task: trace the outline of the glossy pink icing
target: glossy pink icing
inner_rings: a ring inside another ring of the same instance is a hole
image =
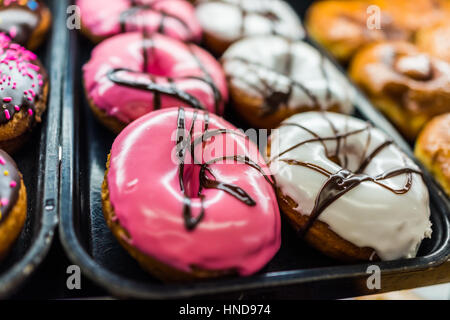
[[[99,44],[93,51],[91,59],[84,67],[84,81],[88,96],[96,106],[125,123],[130,122],[154,110],[155,103],[154,94],[150,92],[115,84],[107,77],[110,71],[117,68],[123,68],[143,72],[137,75],[131,75],[127,74],[123,76],[148,83],[157,83],[169,88],[173,85],[184,92],[189,94],[199,100],[208,111],[215,112],[216,103],[214,91],[210,85],[204,81],[192,78],[196,76],[206,80],[206,73],[210,75],[216,87],[220,92],[222,97],[218,109],[219,114],[223,113],[224,105],[228,98],[226,81],[222,67],[210,54],[196,45],[184,43],[159,34],[153,34],[151,42],[152,48],[147,49],[148,70],[144,73],[143,35],[138,32],[118,35],[108,39]],[[165,95],[161,99],[161,108],[190,105],[179,99]],[[173,84],[169,83],[169,78],[174,79]]]
[[[140,9],[127,20],[126,27],[126,31],[135,31],[144,29],[151,33],[157,31],[161,32],[173,38],[183,41],[189,41],[200,42],[202,34],[202,29],[196,17],[193,5],[186,1],[182,0],[135,0],[137,5],[151,6],[151,8],[145,9]],[[121,19],[122,14],[133,8],[132,0],[77,0],[76,4],[78,5],[81,11],[81,15],[83,26],[87,28],[89,32],[98,37],[104,38],[109,37],[122,32]]]
[[[245,164],[234,162],[226,164],[212,164],[210,168],[215,177],[222,182],[235,184],[247,192],[256,202],[256,206],[249,206],[224,191],[213,189],[203,189],[205,214],[204,218],[193,231],[188,231],[184,225],[183,212],[183,194],[180,189],[179,174],[179,166],[175,157],[178,108],[171,108],[150,113],[134,122],[121,132],[112,146],[109,172],[107,178],[111,202],[119,222],[130,234],[130,243],[144,253],[180,270],[189,271],[191,265],[210,270],[222,270],[235,269],[241,275],[245,276],[257,272],[273,257],[280,247],[280,214],[274,190],[259,171]],[[229,142],[233,142],[236,147],[235,152],[217,146],[218,138],[210,139],[205,145],[203,162],[226,155],[246,155],[261,166],[268,176],[268,168],[254,144],[240,135],[228,134],[222,135]],[[199,183],[198,172],[200,165],[186,164],[184,174],[186,190],[194,197],[197,193]],[[209,130],[223,129],[238,130],[233,126],[218,116],[209,114]],[[200,111],[194,126],[193,140],[204,133],[205,114]],[[201,206],[201,199],[192,198],[193,216],[199,215]],[[187,129],[191,126],[194,110],[185,108]],[[211,156],[212,147],[216,147],[216,152]],[[201,146],[197,146],[196,153],[201,150]],[[246,152],[245,143],[249,146]]]

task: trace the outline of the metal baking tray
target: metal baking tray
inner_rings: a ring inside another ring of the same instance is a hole
[[[21,151],[13,155],[22,174],[27,189],[28,207],[28,213],[26,223],[23,231],[9,256],[0,265],[0,298],[5,298],[10,296],[18,290],[21,286],[38,267],[46,256],[50,248],[58,222],[57,212],[59,172],[59,140],[60,136],[63,68],[66,59],[65,52],[65,43],[67,43],[67,36],[63,27],[54,27],[49,35],[45,44],[37,53],[49,73],[50,85],[48,108],[40,125],[34,129],[32,139],[25,145]],[[65,9],[60,1],[45,1],[52,11],[54,26],[65,26]]]
[[[246,278],[231,278],[186,284],[163,284],[143,271],[118,243],[106,225],[102,214],[101,189],[107,156],[115,137],[95,120],[86,101],[81,78],[81,66],[88,60],[93,46],[75,31],[70,34],[69,62],[65,71],[63,114],[63,140],[60,213],[60,238],[69,258],[80,267],[85,275],[117,297],[153,299],[195,298],[339,298],[421,286],[450,280],[450,265],[445,263],[450,257],[450,203],[434,182],[429,173],[425,171],[425,177],[431,196],[432,220],[434,230],[432,239],[423,241],[417,258],[376,263],[381,269],[382,289],[376,292],[368,290],[366,285],[368,264],[344,264],[326,257],[302,243],[284,221],[282,228],[282,245],[280,251],[270,263],[256,275]],[[408,154],[412,155],[411,148],[385,119],[355,88],[357,95],[355,116],[369,120],[392,137]],[[230,110],[225,117],[233,123],[236,118]]]

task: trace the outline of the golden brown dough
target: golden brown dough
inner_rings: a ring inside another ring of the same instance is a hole
[[[432,55],[440,59],[450,62],[450,21],[446,21],[444,22],[438,23],[432,26],[423,28],[417,33],[415,42],[419,49]]]
[[[27,212],[27,198],[26,189],[24,184],[22,180],[20,182],[20,189],[18,199],[16,203],[8,214],[6,218],[0,223],[0,261],[4,259],[9,252],[19,236],[24,226],[26,220]]]
[[[365,92],[372,101],[398,128],[407,139],[414,140],[425,124],[433,117],[450,111],[450,64],[446,62],[420,52],[414,45],[404,42],[384,42],[364,47],[352,60],[349,71],[351,77]]]
[[[341,237],[329,228],[327,224],[318,220],[308,229],[308,232],[304,235],[304,239],[315,249],[332,258],[347,262],[368,261],[379,260],[373,248],[361,248],[346,240]],[[280,188],[277,188],[277,192],[278,202],[281,210],[287,218],[291,226],[298,232],[304,229],[307,226],[310,216],[301,214],[295,209],[299,206],[293,199],[288,196],[283,194]],[[267,157],[270,158],[271,150],[270,143],[267,148]]]
[[[419,29],[428,27],[436,23],[450,20],[450,1],[444,0],[361,0],[357,1],[348,0],[346,1],[325,1],[315,2],[307,12],[306,24],[310,35],[327,49],[340,61],[346,63],[361,48],[368,44],[380,41],[395,40],[412,41],[416,33]],[[369,24],[373,25],[376,20],[376,8],[380,9],[380,28],[368,28]]]
[[[437,180],[442,186],[447,194],[450,196],[450,113],[448,113],[437,117],[430,121],[420,135],[416,143],[415,152],[416,157],[431,171]]]
[[[385,0],[383,7],[393,18],[396,24],[402,29],[414,34],[416,32],[421,28],[428,27],[441,21],[445,21],[450,18],[450,1],[446,0],[413,0],[415,1],[407,0]]]
[[[357,51],[364,46],[371,43],[390,39],[401,40],[407,40],[411,38],[411,32],[403,29],[395,23],[391,13],[385,10],[385,1],[376,0],[374,1],[325,1],[315,2],[308,10],[305,22],[309,33],[313,38],[333,54],[340,62],[344,63],[348,62]],[[377,6],[381,9],[381,29],[368,29],[368,23],[370,8],[373,4]]]
[[[370,248],[361,248],[344,239],[331,230],[325,222],[317,221],[316,220],[305,236],[305,240],[313,247],[326,255],[339,260],[349,262],[366,261],[379,260],[376,255],[374,250]],[[298,205],[296,202],[287,196],[283,195],[279,189],[278,191],[279,205],[289,222],[297,232],[304,229],[308,222],[309,216],[299,214],[295,209]]]

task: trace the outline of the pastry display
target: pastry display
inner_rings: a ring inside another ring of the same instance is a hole
[[[280,217],[271,175],[255,144],[232,125],[216,115],[189,108],[169,108],[148,114],[129,125],[117,138],[112,146],[102,190],[103,209],[106,220],[113,233],[125,249],[149,272],[162,280],[188,280],[235,275],[248,276],[263,268],[280,248]]]
[[[4,33],[10,37],[12,41],[24,46],[25,46],[31,50],[37,49],[45,39],[49,29],[50,29],[52,19],[50,10],[43,2],[36,0],[0,0],[0,32]]]
[[[419,136],[416,143],[415,152],[416,157],[425,165],[430,172],[432,172],[437,180],[442,186],[450,198],[450,113],[448,113],[437,117],[430,121]]]
[[[238,112],[248,123],[257,128],[275,128],[286,118],[296,113],[317,110],[325,110],[346,113],[351,113],[353,109],[352,92],[346,78],[329,60],[313,47],[303,41],[292,41],[279,36],[258,36],[244,39],[235,43],[223,54],[222,61],[229,86],[232,103]]]
[[[9,252],[19,236],[24,226],[27,214],[27,198],[26,189],[21,176],[14,161],[7,153],[0,149],[0,261],[4,259]]]
[[[295,115],[283,122],[277,130],[273,131],[267,153],[268,162],[277,184],[279,204],[283,212],[298,234],[316,248],[325,254],[338,259],[348,261],[389,260],[414,257],[422,240],[431,236],[429,195],[420,170],[384,133],[361,120],[341,114],[321,112],[309,112]]]
[[[176,106],[185,106],[208,111],[221,115],[224,110],[224,106],[228,98],[228,94],[225,77],[221,66],[208,52],[193,44],[187,44],[160,34],[151,34],[135,32],[118,35],[103,41],[93,50],[91,59],[84,67],[84,82],[87,96],[92,110],[102,123],[115,132],[119,132],[128,124],[134,120],[154,110]]]
[[[405,42],[382,42],[368,46],[358,52],[352,61],[349,71],[351,77],[363,90],[376,106],[393,122],[406,138],[413,140],[428,121],[437,115],[450,112],[450,63],[420,52],[413,44]]]
[[[204,33],[204,43],[212,52],[218,55],[222,54],[231,44],[245,37],[260,35],[279,35],[294,40],[298,40],[304,37],[304,31],[301,23],[295,11],[286,2],[278,0],[208,0],[204,1],[197,1],[196,14]]]
[[[7,36],[0,34],[0,99],[2,102],[2,108],[0,111],[0,148],[10,153],[18,150],[26,141],[36,123],[41,122],[41,116],[46,110],[48,90],[48,80],[46,71],[35,54],[28,50],[18,44],[12,42]]]
[[[202,34],[202,30],[196,18],[194,6],[185,0],[103,0],[76,0],[81,12],[82,32],[92,41],[97,43],[107,38],[120,33],[138,31],[145,31],[149,33],[159,32],[175,39],[188,42],[200,42]]]
[[[337,298],[379,293],[448,281],[450,177],[450,0],[97,0],[52,1],[22,0],[0,0],[0,298],[26,299],[40,293],[40,298],[73,299],[98,297],[134,299],[225,298]],[[223,314],[275,314],[271,305],[224,305]],[[174,310],[179,316],[220,314],[222,308],[196,307],[191,303]],[[48,291],[35,286],[48,282]],[[58,231],[60,243],[51,242]]]

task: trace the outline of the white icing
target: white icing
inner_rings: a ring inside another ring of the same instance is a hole
[[[196,8],[197,17],[204,31],[228,42],[233,42],[241,38],[248,36],[270,34],[274,33],[280,35],[293,39],[299,39],[303,38],[305,33],[300,20],[295,12],[286,2],[277,0],[213,0],[209,1],[201,1]],[[274,22],[264,14],[269,12],[271,16],[280,17]]]
[[[294,81],[304,86],[315,97],[322,108],[326,110],[330,106],[338,104],[342,113],[351,113],[353,109],[353,93],[347,80],[330,61],[325,58],[314,48],[305,42],[299,41],[293,42],[278,36],[258,36],[241,40],[232,45],[225,53],[222,59],[225,72],[233,85],[258,98],[262,98],[269,93],[266,86],[267,83],[272,90],[285,93],[289,92],[289,88]],[[313,99],[299,85],[293,85],[291,94],[286,107],[292,108],[307,107],[317,107]]]
[[[414,257],[422,240],[431,235],[431,227],[428,191],[420,175],[413,173],[412,188],[405,194],[399,195],[372,182],[364,182],[335,201],[319,215],[319,220],[325,223],[342,238],[360,247],[372,247],[381,259],[386,260]],[[306,167],[290,165],[280,160],[289,159],[315,164],[333,173],[338,173],[342,168],[328,158],[321,142],[314,142],[305,144],[283,155],[271,163],[271,169],[282,192],[290,197],[298,203],[297,211],[305,215],[310,215],[314,207],[316,198],[328,178],[320,173]],[[360,166],[362,160],[388,139],[380,130],[372,128],[348,137],[346,146],[341,142],[340,162],[344,163],[344,154],[349,155],[347,169],[353,172]],[[397,146],[391,144],[378,154],[364,171],[366,175],[375,176],[393,170],[405,167],[419,169]],[[314,138],[312,134],[300,128],[292,126],[283,126],[273,132],[271,139],[271,159],[300,142]],[[311,130],[323,138],[335,136],[329,122],[319,112],[309,112],[292,116],[284,122],[298,124]],[[358,119],[336,113],[324,113],[332,123],[340,134],[350,132],[366,127],[366,123]],[[402,189],[407,181],[407,174],[381,181],[393,189]],[[336,151],[337,145],[336,140],[324,142],[332,156]],[[363,152],[368,144],[367,154]]]
[[[396,67],[399,72],[406,74],[410,72],[415,72],[421,75],[425,76],[430,74],[431,70],[431,62],[428,56],[423,54],[417,54],[419,55],[406,56],[402,57],[397,60]]]

